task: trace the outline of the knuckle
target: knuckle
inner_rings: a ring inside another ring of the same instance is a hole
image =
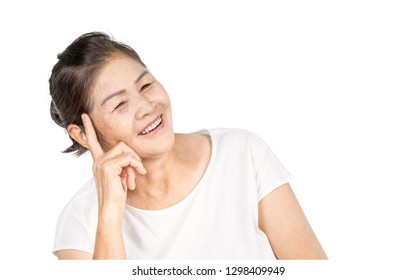
[[[110,173],[113,169],[112,165],[110,163],[106,162],[102,164],[100,170],[101,168],[102,172],[106,173]]]
[[[103,172],[106,173],[110,171],[111,171],[112,168],[110,163],[107,161],[103,159],[102,159],[95,161],[93,164],[93,168],[94,172],[98,174]]]
[[[94,161],[92,167],[94,172],[98,171],[100,168],[100,163],[98,161]]]
[[[128,145],[124,144],[126,143],[122,141],[118,143],[117,146],[123,148],[124,148]]]
[[[129,152],[131,153],[125,153],[128,155],[128,159],[131,161],[134,161],[141,162],[141,160],[138,156],[133,153]]]
[[[126,153],[128,159],[131,160],[136,160],[136,157],[131,153]]]

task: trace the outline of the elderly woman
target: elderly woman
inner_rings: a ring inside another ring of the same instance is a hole
[[[80,189],[62,211],[57,224],[53,252],[61,259],[325,259],[326,255],[311,228],[288,182],[291,176],[274,155],[268,146],[257,136],[247,131],[234,129],[209,129],[189,134],[174,133],[172,122],[171,104],[168,95],[161,84],[148,70],[136,52],[128,46],[114,40],[105,34],[96,32],[81,35],[60,55],[50,77],[51,115],[57,124],[66,129],[74,144],[64,152],[74,152],[79,155],[89,150],[93,159],[93,178]]]

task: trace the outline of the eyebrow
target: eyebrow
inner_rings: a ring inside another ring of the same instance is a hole
[[[126,92],[125,88],[110,94],[109,95],[105,97],[100,106],[103,106],[107,101],[116,96],[122,94]],[[149,73],[149,72],[147,69],[140,74],[134,82],[134,83],[138,83],[145,75]]]

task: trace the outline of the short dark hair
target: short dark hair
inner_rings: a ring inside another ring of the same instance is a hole
[[[124,54],[136,60],[146,68],[136,51],[123,43],[116,41],[107,34],[100,32],[91,32],[82,35],[69,45],[62,53],[58,54],[58,61],[54,66],[49,81],[50,94],[52,99],[50,106],[50,114],[55,123],[66,129],[70,124],[74,124],[78,126],[84,131],[81,115],[89,112],[90,106],[89,99],[91,88],[97,73],[104,65],[108,60],[116,54]],[[77,157],[88,150],[71,137],[73,144],[62,152],[67,153],[74,152]]]

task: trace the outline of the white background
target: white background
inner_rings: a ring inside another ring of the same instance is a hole
[[[91,160],[89,154],[79,158],[59,152],[70,144],[69,136],[49,118],[48,79],[57,55],[79,35],[92,31],[104,31],[135,48],[171,96],[175,131],[188,132],[211,127],[228,127],[248,129],[258,134],[268,143],[281,161],[295,176],[292,186],[307,216],[330,259],[328,266],[347,278],[363,274],[398,275],[410,270],[407,265],[415,262],[416,136],[415,130],[416,58],[416,10],[411,1],[126,1],[73,1],[16,1],[11,4],[0,3],[1,154],[0,219],[1,223],[0,254],[2,266],[18,273],[37,273],[47,267],[56,272],[56,260],[51,253],[56,220],[63,206],[91,175]],[[320,274],[305,272],[306,276],[317,280]]]

